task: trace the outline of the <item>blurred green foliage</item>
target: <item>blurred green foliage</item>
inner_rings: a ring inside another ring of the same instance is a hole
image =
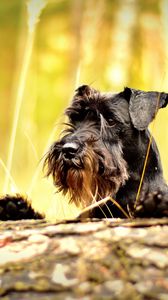
[[[135,88],[147,90],[163,90],[168,93],[168,73],[167,69],[168,63],[168,2],[164,0],[84,0],[49,0],[42,12],[36,27],[33,49],[25,86],[22,104],[19,119],[13,156],[11,174],[20,190],[27,191],[51,133],[56,123],[61,123],[60,118],[69,102],[77,85],[85,83],[90,84],[101,90],[121,90],[127,85]],[[20,71],[24,63],[23,57],[26,50],[26,42],[28,34],[28,16],[26,6],[26,1],[20,0],[4,1],[0,1],[0,35],[1,39],[0,56],[0,99],[1,103],[0,118],[0,157],[6,165],[9,148],[9,144],[18,87]],[[166,179],[168,179],[168,161],[167,154],[168,140],[167,125],[168,109],[166,109],[157,116],[154,134],[158,142],[161,153]],[[51,201],[47,201],[53,194],[54,188],[42,178],[41,172],[35,184],[37,206],[45,210],[50,206]],[[4,170],[0,165],[0,192],[3,188],[5,174]],[[60,131],[58,126],[52,140],[58,136]]]

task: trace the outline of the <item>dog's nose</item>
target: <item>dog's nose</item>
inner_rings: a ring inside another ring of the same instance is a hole
[[[66,159],[70,159],[74,158],[79,148],[78,144],[74,142],[68,142],[64,144],[62,148],[62,153],[63,151],[64,156]]]

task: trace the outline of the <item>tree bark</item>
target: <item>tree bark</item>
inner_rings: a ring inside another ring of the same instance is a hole
[[[80,299],[86,300],[95,299],[93,300],[112,299],[128,300],[155,299],[166,300],[168,296],[168,219],[130,220],[108,219],[102,220],[69,221],[55,224],[48,223],[42,220],[33,221],[0,222],[0,299],[37,300],[60,300],[65,299],[69,300]]]

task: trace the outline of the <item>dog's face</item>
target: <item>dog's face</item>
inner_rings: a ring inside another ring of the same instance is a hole
[[[127,88],[122,92],[117,94],[101,93],[88,86],[82,86],[77,89],[71,105],[65,112],[69,120],[62,138],[54,143],[47,154],[45,162],[47,169],[47,175],[52,175],[54,183],[63,194],[69,193],[70,200],[85,207],[93,202],[105,197],[114,195],[126,182],[129,177],[129,167],[125,159],[124,150],[124,142],[131,143],[135,134],[136,136],[138,131],[144,132],[154,117],[158,109],[167,104],[167,94],[152,92],[147,93]]]

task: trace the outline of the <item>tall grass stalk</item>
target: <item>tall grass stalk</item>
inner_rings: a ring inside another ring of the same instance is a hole
[[[5,193],[7,193],[9,185],[9,179],[10,181],[9,175],[11,172],[13,157],[17,130],[20,113],[21,108],[23,100],[24,92],[26,84],[26,80],[30,63],[33,46],[36,25],[39,20],[39,17],[42,10],[45,6],[47,2],[46,0],[30,0],[27,2],[28,18],[28,32],[27,39],[25,47],[25,51],[23,57],[22,65],[18,82],[18,89],[16,95],[16,101],[13,119],[11,134],[9,143],[9,147],[6,167],[8,171],[6,174],[3,191]]]
[[[7,168],[9,172],[10,173],[6,173],[6,176],[4,186],[4,190],[3,188],[4,193],[6,193],[8,189],[9,183],[9,179],[8,174],[11,173],[12,162],[13,160],[14,146],[15,148],[16,135],[18,124],[21,107],[23,100],[24,91],[26,83],[26,79],[29,65],[32,51],[34,36],[34,32],[29,32],[26,44],[21,71],[20,70],[20,75],[18,83],[18,88],[16,98],[15,110],[14,111],[12,127],[9,145],[8,157],[7,162]]]
[[[37,152],[35,147],[28,133],[24,131],[24,134],[30,146],[35,159],[37,162],[39,160]]]
[[[10,183],[11,183],[13,191],[14,190],[16,191],[14,192],[19,192],[19,189],[16,184],[13,178],[8,169],[1,158],[0,159],[0,164],[4,170],[6,175],[8,178]]]

